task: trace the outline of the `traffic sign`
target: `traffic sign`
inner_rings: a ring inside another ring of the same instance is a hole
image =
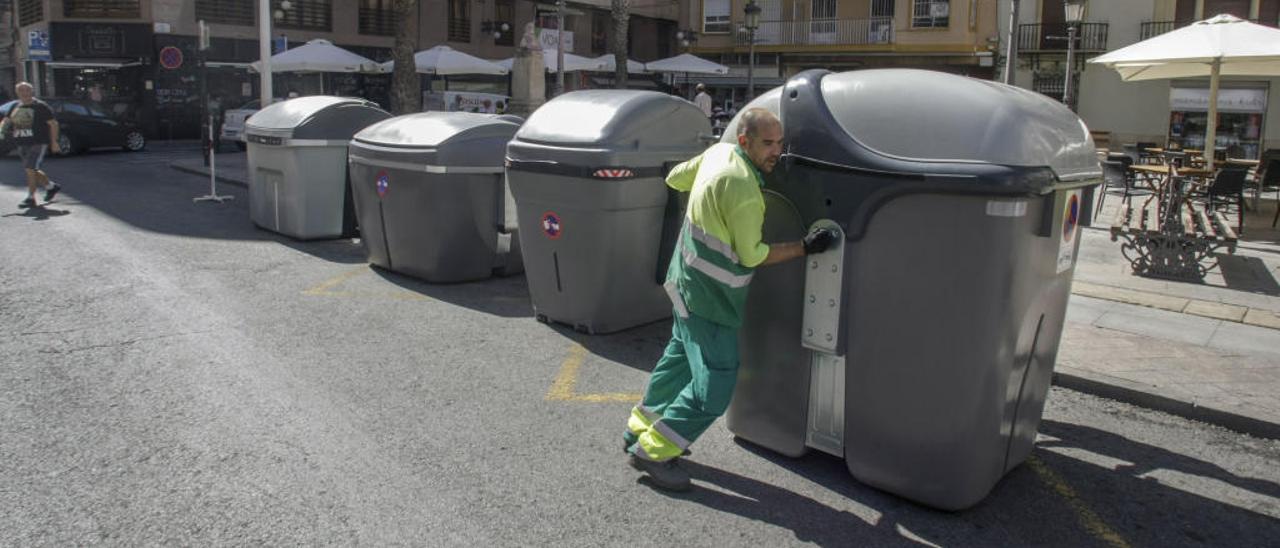
[[[174,46],[165,46],[159,53],[159,61],[162,67],[169,69],[178,69],[183,63],[183,54],[181,50]]]

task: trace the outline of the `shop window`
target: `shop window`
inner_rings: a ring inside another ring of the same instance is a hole
[[[63,16],[70,18],[111,18],[134,19],[141,17],[141,8],[139,0],[64,0],[63,7]]]
[[[396,30],[396,20],[393,5],[393,0],[360,0],[358,23],[359,34],[393,36]]]
[[[43,0],[20,0],[18,5],[19,13],[19,22],[20,26],[24,26],[42,21],[44,19],[43,4]]]
[[[515,25],[514,20],[514,0],[494,0],[494,21],[497,23],[500,34],[494,41],[495,45],[506,46],[514,46]],[[500,25],[504,23],[508,24],[508,30],[502,31]]]
[[[610,34],[612,26],[612,20],[609,12],[601,11],[594,11],[592,14],[592,28],[591,51],[593,55],[601,55],[607,53],[609,50],[608,38]]]
[[[281,0],[272,0],[272,12],[279,11],[284,16],[275,22],[276,27],[287,29],[311,30],[332,31],[332,9],[331,0],[291,0],[289,10],[283,10],[280,6]]]
[[[470,4],[470,0],[448,0],[448,18],[447,35],[449,41],[462,42],[470,42],[471,38]]]
[[[731,31],[730,15],[731,9],[731,0],[703,0],[702,4],[703,10],[703,33],[727,33]]]
[[[246,26],[255,26],[255,0],[195,0],[195,20],[203,20],[210,23],[216,23]]]
[[[912,27],[919,28],[945,28],[949,26],[949,0],[913,0]]]

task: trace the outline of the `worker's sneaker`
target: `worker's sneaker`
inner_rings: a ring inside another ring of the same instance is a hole
[[[689,474],[679,465],[679,458],[673,458],[666,461],[658,462],[646,460],[633,454],[629,456],[629,464],[635,469],[646,473],[654,484],[660,488],[673,491],[688,491],[691,487]]]
[[[50,181],[47,189],[44,196],[44,201],[48,202],[52,201],[55,196],[60,192],[61,186],[54,182]]]
[[[633,443],[628,441],[624,436],[624,448],[623,446],[624,453],[630,454]],[[680,456],[683,457],[687,457],[692,455],[691,449],[685,448]]]
[[[24,200],[20,203],[18,207],[23,209],[28,208],[34,208],[37,204],[34,196],[30,196]]]

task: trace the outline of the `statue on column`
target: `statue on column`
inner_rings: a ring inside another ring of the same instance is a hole
[[[506,112],[525,118],[546,101],[546,74],[543,53],[534,23],[530,22],[526,24],[512,64],[512,96]]]

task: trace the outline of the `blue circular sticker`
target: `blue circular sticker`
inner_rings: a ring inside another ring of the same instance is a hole
[[[1080,203],[1078,194],[1070,194],[1064,217],[1062,237],[1064,241],[1070,242],[1074,236],[1075,229],[1079,221]]]
[[[554,212],[549,211],[543,214],[541,226],[545,235],[552,239],[558,239],[562,233],[561,217]]]
[[[375,184],[379,197],[384,197],[388,190],[389,182],[389,174],[384,170],[378,172]]]

